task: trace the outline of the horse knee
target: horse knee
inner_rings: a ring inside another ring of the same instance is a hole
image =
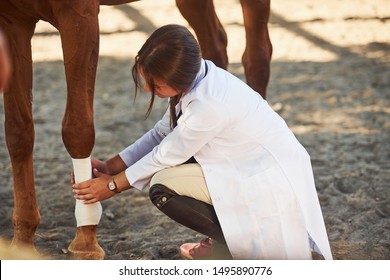
[[[94,127],[93,118],[77,116],[76,118],[72,117],[64,117],[62,124],[62,137],[65,147],[72,158],[85,158],[90,156],[95,142],[95,132]]]
[[[34,127],[32,120],[17,124],[13,121],[6,118],[5,123],[5,127],[6,141],[9,153],[12,161],[18,161],[20,162],[25,160],[31,158],[33,152],[34,140],[35,136]]]

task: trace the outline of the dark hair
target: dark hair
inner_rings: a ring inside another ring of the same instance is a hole
[[[137,91],[143,89],[142,84],[142,79],[140,75],[140,68],[141,68],[147,84],[151,89],[151,99],[145,116],[149,115],[153,105],[155,93],[155,88],[154,79],[158,79],[162,81],[172,88],[178,91],[178,95],[170,98],[171,127],[176,126],[176,118],[175,107],[181,97],[192,85],[200,68],[201,60],[201,52],[198,42],[188,29],[181,25],[170,24],[162,27],[154,31],[141,48],[135,58],[135,63],[132,69],[132,74],[135,85],[135,93],[137,96]]]

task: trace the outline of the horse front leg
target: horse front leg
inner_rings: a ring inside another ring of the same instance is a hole
[[[34,236],[38,225],[40,221],[40,216],[37,204],[34,183],[33,157],[34,135],[34,127],[32,113],[32,71],[31,40],[35,27],[35,21],[28,22],[27,18],[24,22],[19,22],[13,17],[6,18],[4,14],[0,18],[0,26],[3,30],[7,38],[9,45],[12,67],[11,79],[7,88],[4,93],[5,127],[6,141],[12,165],[14,192],[14,205],[13,218],[14,234],[11,247],[29,247],[35,250],[34,243]]]
[[[94,1],[93,5],[90,1],[75,1],[68,13],[59,12],[58,27],[61,35],[68,92],[67,97],[67,103],[62,125],[63,142],[72,159],[76,183],[92,178],[90,157],[94,144],[95,139],[93,105],[94,89],[98,59],[99,39],[98,13],[99,9],[99,1]],[[74,259],[104,259],[104,251],[97,242],[96,231],[101,217],[102,209],[100,203],[85,205],[80,201],[76,201],[75,213],[77,226],[76,236],[68,248]]]
[[[223,27],[216,14],[214,4],[212,0],[176,0],[176,4],[180,12],[194,30],[200,45],[203,58],[211,60],[218,66],[227,70],[228,65],[227,46],[227,36]]]
[[[270,0],[241,0],[246,36],[246,47],[242,58],[242,62],[244,67],[247,84],[251,86],[256,91],[264,98],[266,98],[266,89],[269,81],[270,73],[270,64],[272,53],[272,46],[268,31],[268,24],[270,13]]]
[[[7,85],[8,83],[10,71],[10,63],[9,58],[8,47],[6,44],[6,40],[0,28],[0,94]]]

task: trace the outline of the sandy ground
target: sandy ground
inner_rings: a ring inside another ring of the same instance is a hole
[[[387,0],[330,0],[325,2],[304,0],[292,1],[273,0],[269,27],[274,50],[268,96],[268,101],[282,116],[311,155],[318,192],[333,252],[335,259],[390,259],[390,93],[390,6]],[[101,24],[101,49],[96,88],[96,143],[93,156],[104,159],[117,153],[152,127],[165,110],[165,103],[157,102],[151,116],[145,120],[144,115],[149,96],[141,96],[134,102],[133,85],[129,74],[135,53],[154,29],[164,24],[172,23],[187,24],[177,11],[173,0],[146,1],[114,7],[102,7],[100,16]],[[57,31],[44,22],[39,22],[33,41],[34,65],[34,98],[33,109],[36,126],[35,167],[37,197],[42,218],[36,234],[36,245],[39,251],[51,258],[66,259],[66,249],[75,234],[74,203],[70,188],[71,161],[61,141],[61,120],[64,109],[66,92],[60,40]],[[202,236],[173,222],[160,213],[149,201],[147,193],[132,190],[103,202],[104,211],[98,231],[98,238],[109,259],[180,259],[178,248],[182,242],[199,240]],[[230,70],[244,80],[240,59],[244,46],[244,34],[241,9],[237,0],[216,0],[217,11],[229,37]],[[11,218],[13,206],[11,166],[5,143],[3,101],[0,97],[0,235],[8,239],[12,238]]]

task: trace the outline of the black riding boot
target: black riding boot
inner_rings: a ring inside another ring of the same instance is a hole
[[[187,227],[212,238],[215,241],[214,244],[221,249],[224,248],[228,252],[224,236],[213,206],[207,203],[185,196],[181,196],[161,184],[156,184],[150,187],[149,195],[152,202],[156,207],[166,215],[175,221]]]

